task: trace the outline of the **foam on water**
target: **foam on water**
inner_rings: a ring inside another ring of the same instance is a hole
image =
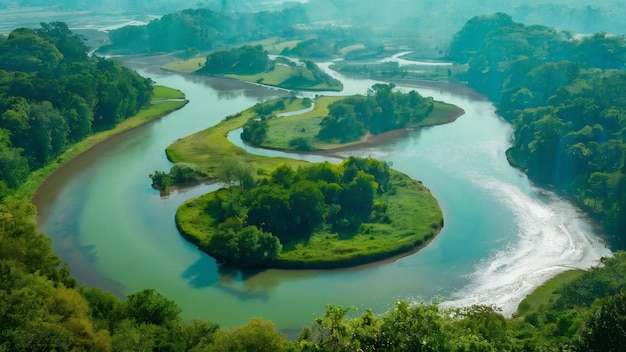
[[[485,138],[458,145],[448,140],[433,147],[411,148],[402,151],[403,155],[427,160],[429,164],[470,182],[496,200],[497,204],[512,213],[514,218],[510,232],[501,234],[503,244],[496,247],[491,255],[476,264],[466,286],[453,293],[444,306],[469,306],[477,304],[491,305],[500,308],[505,316],[512,316],[521,301],[535,289],[554,276],[569,269],[587,269],[598,264],[601,257],[613,256],[611,252],[595,235],[592,223],[577,207],[554,193],[532,186],[523,174],[512,169],[502,157],[508,144],[505,140]],[[368,150],[368,156],[386,159],[390,157],[389,150]],[[473,150],[469,154],[463,150]]]
[[[445,304],[452,306],[468,306],[476,304],[484,304],[499,307],[506,316],[512,315],[521,301],[536,288],[559,273],[573,268],[586,269],[597,264],[602,256],[611,256],[611,252],[599,240],[592,236],[591,225],[581,212],[571,204],[552,193],[535,189],[531,189],[539,196],[533,197],[523,192],[519,187],[494,179],[480,181],[486,191],[493,192],[504,205],[513,211],[518,226],[516,240],[510,242],[504,249],[497,251],[477,265],[471,279],[471,283],[453,295],[452,299]]]

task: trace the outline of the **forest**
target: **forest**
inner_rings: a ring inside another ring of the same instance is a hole
[[[626,100],[622,93],[626,88],[626,43],[623,35],[610,35],[602,33],[576,38],[565,32],[542,26],[527,26],[514,22],[507,14],[497,14],[472,18],[452,40],[449,57],[460,63],[468,63],[468,69],[463,78],[471,87],[484,94],[497,104],[499,114],[510,122],[514,129],[512,145],[507,153],[511,164],[523,170],[536,182],[552,186],[577,200],[578,204],[602,223],[612,244],[619,249],[626,245],[626,110]]]
[[[169,14],[144,26],[128,26],[110,33],[111,46],[107,50],[119,53],[137,53],[172,50],[184,50],[188,47],[194,47],[200,50],[212,50],[277,36],[280,41],[300,40],[296,48],[286,48],[281,54],[305,58],[318,59],[342,56],[352,59],[379,57],[387,52],[389,45],[411,48],[416,58],[440,58],[446,55],[450,39],[466,21],[479,14],[502,11],[521,21],[552,26],[579,33],[591,33],[602,31],[621,33],[624,29],[623,23],[624,7],[609,0],[600,0],[591,5],[585,5],[564,0],[546,0],[530,3],[520,0],[503,2],[492,0],[459,4],[454,2],[397,0],[381,8],[379,4],[353,0],[338,1],[332,0],[311,0],[304,3],[298,3],[245,0],[208,1],[203,4],[203,8],[183,10]],[[345,53],[340,50],[356,44],[360,45]],[[125,5],[112,6],[121,9],[126,9],[133,6]],[[228,18],[234,25],[219,19]],[[177,31],[185,36],[176,37]],[[260,7],[267,10],[258,13]],[[140,8],[147,5],[137,3]]]
[[[304,13],[299,6],[278,11],[268,11],[253,13],[225,13],[213,11],[207,8],[189,9],[165,15],[159,19],[154,20],[145,26],[126,26],[109,32],[111,45],[98,49],[102,52],[132,53],[155,52],[167,52],[181,50],[191,47],[203,51],[227,47],[267,38],[284,29],[305,21]]]
[[[7,36],[0,36],[0,156],[0,195],[4,196],[19,187],[29,173],[45,165],[56,158],[69,146],[93,132],[111,128],[121,121],[135,114],[149,103],[152,95],[152,82],[115,62],[87,54],[89,50],[80,38],[72,33],[65,23],[56,22],[42,25],[37,29],[16,29]]]
[[[414,90],[404,93],[393,91],[396,85],[392,84],[375,84],[368,91],[367,96],[361,96],[351,97],[329,105],[329,115],[322,120],[318,138],[322,140],[338,140],[343,143],[358,140],[368,131],[373,134],[378,134],[392,130],[412,126],[424,120],[433,110],[433,97],[424,98]]]
[[[495,307],[476,306],[455,310],[436,305],[401,303],[380,317],[367,310],[354,319],[350,308],[331,306],[296,338],[290,341],[269,322],[254,318],[243,326],[227,329],[205,321],[184,321],[176,304],[150,288],[130,295],[124,300],[95,288],[83,287],[72,278],[69,269],[51,249],[50,239],[36,230],[36,208],[28,201],[10,196],[31,171],[53,160],[60,152],[93,131],[108,128],[144,107],[151,94],[151,82],[107,59],[87,56],[88,48],[61,23],[49,23],[36,30],[20,29],[0,38],[0,182],[2,186],[0,209],[0,351],[107,351],[142,350],[165,351],[295,350],[310,351],[396,350],[435,351],[620,351],[626,343],[626,295],[623,290],[626,255],[619,251],[599,267],[573,276],[539,303],[526,301],[513,319],[505,319]],[[498,103],[501,114],[515,126],[510,160],[537,181],[555,186],[576,198],[580,204],[600,218],[618,245],[623,245],[626,215],[624,149],[625,128],[623,90],[624,38],[601,33],[577,40],[547,27],[521,25],[500,14],[471,19],[453,40],[450,56],[470,65],[466,78],[470,85]],[[544,163],[553,161],[562,167],[543,168]]]

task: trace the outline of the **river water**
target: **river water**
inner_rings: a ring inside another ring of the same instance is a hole
[[[123,62],[161,84],[181,89],[191,101],[186,107],[144,127],[122,135],[95,148],[52,177],[33,199],[39,210],[39,229],[52,238],[54,248],[69,264],[80,282],[124,294],[153,287],[183,308],[183,317],[207,319],[228,326],[241,325],[253,317],[270,318],[280,329],[299,329],[323,313],[327,304],[354,306],[362,313],[368,307],[381,314],[400,300],[415,302],[438,300],[452,305],[491,304],[501,307],[505,314],[511,314],[524,296],[550,277],[569,268],[587,268],[598,263],[598,258],[612,254],[596,238],[592,224],[572,205],[550,192],[534,187],[522,173],[507,164],[505,156],[511,131],[509,125],[497,116],[493,105],[469,89],[451,84],[397,84],[403,89],[417,89],[421,94],[458,105],[467,112],[454,123],[413,131],[379,146],[350,152],[355,155],[370,156],[393,162],[393,167],[424,183],[439,201],[444,213],[445,225],[441,233],[425,248],[415,254],[390,262],[343,270],[266,270],[253,273],[221,272],[212,258],[199,251],[180,237],[174,223],[174,215],[179,203],[214,189],[215,185],[202,185],[164,197],[151,188],[148,173],[170,168],[163,150],[175,140],[215,124],[225,117],[261,101],[290,93],[229,80],[170,73],[156,69],[161,58],[139,58]],[[365,93],[374,81],[348,78],[333,73],[346,87],[346,94]]]

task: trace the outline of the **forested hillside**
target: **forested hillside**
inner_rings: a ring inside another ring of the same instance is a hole
[[[30,171],[41,167],[55,158],[69,145],[82,139],[94,131],[111,128],[117,123],[135,114],[150,101],[152,94],[152,82],[110,60],[88,56],[88,49],[79,38],[69,31],[65,23],[42,24],[40,29],[17,28],[7,36],[0,36],[0,196],[21,185]]]
[[[198,9],[189,9],[174,13],[165,15],[159,19],[154,20],[145,26],[128,26],[108,32],[112,45],[100,49],[101,51],[130,52],[134,53],[171,51],[182,50],[189,47],[206,50],[245,43],[270,37],[295,24],[307,21],[305,14],[301,7],[295,7],[272,12],[267,11],[252,13],[228,13],[216,12],[206,8]]]
[[[106,50],[123,53],[137,53],[170,50],[184,50],[188,47],[194,47],[200,50],[210,50],[230,45],[244,44],[254,40],[271,38],[279,42],[301,41],[294,47],[284,47],[281,54],[290,56],[317,59],[341,56],[352,59],[377,57],[401,48],[407,48],[413,51],[412,56],[421,59],[442,57],[447,51],[447,45],[452,35],[457,32],[468,19],[479,14],[500,11],[508,13],[518,20],[554,26],[579,33],[591,33],[602,30],[613,33],[623,33],[625,27],[623,19],[626,10],[617,1],[600,0],[591,5],[563,0],[516,1],[499,1],[495,0],[462,2],[427,0],[416,2],[412,0],[396,0],[381,7],[379,3],[354,0],[311,0],[304,2],[249,0],[212,1],[189,3],[189,9],[166,15],[143,26],[130,26],[111,32],[110,38],[114,45]],[[114,4],[111,8],[126,9],[133,6]],[[231,19],[236,25],[232,27],[220,19]],[[137,2],[137,6],[142,9],[148,6]]]
[[[508,153],[510,162],[524,170],[535,182],[553,186],[576,199],[583,208],[602,222],[613,245],[623,249],[626,245],[626,167],[624,155],[626,151],[626,99],[623,93],[626,89],[626,43],[623,35],[610,35],[603,33],[579,37],[544,26],[525,26],[515,22],[507,15],[500,13],[494,15],[477,17],[469,21],[452,41],[450,57],[460,63],[468,63],[469,67],[465,77],[471,87],[484,94],[498,104],[499,114],[512,123],[514,129],[513,144]]]

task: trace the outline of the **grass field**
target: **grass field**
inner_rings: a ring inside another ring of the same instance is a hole
[[[78,155],[88,150],[97,144],[113,136],[129,130],[160,117],[168,114],[185,106],[188,102],[181,91],[163,86],[154,86],[154,94],[150,105],[140,111],[134,116],[127,119],[119,123],[115,128],[93,134],[81,141],[71,146],[62,154],[46,166],[31,173],[26,181],[16,192],[16,197],[32,198],[36,191],[50,175],[60,167]]]
[[[321,81],[316,81],[310,71],[306,70],[302,67],[277,64],[273,70],[252,75],[226,74],[223,76],[226,77],[256,83],[288,89],[298,90],[319,91],[342,91],[343,85],[333,86],[329,85]],[[305,79],[297,80],[299,83],[290,83],[293,79],[301,76]]]
[[[540,311],[545,307],[547,307],[553,302],[561,296],[558,290],[566,284],[575,280],[585,273],[583,270],[571,270],[562,273],[549,280],[526,297],[518,306],[516,316],[523,316],[530,313]]]
[[[160,67],[163,69],[176,72],[187,73],[192,73],[204,66],[206,58],[195,58],[187,60],[179,60],[168,63]]]
[[[365,49],[366,48],[365,45],[361,44],[352,44],[354,45],[347,46],[340,49],[340,55],[344,56],[352,51]]]
[[[216,168],[226,159],[235,158],[240,158],[249,163],[253,163],[256,169],[272,170],[278,163],[286,163],[296,168],[300,165],[306,165],[308,162],[285,158],[270,158],[246,153],[244,150],[232,144],[227,138],[228,132],[242,127],[248,119],[255,116],[253,108],[249,108],[236,117],[224,120],[212,127],[189,136],[175,142],[166,149],[167,156],[173,163],[182,162],[194,164],[198,170],[212,177]],[[296,111],[302,109],[302,101],[298,99],[292,100],[287,98],[285,110],[279,112]]]
[[[302,40],[295,40],[283,41],[278,37],[271,37],[266,39],[258,41],[250,42],[244,45],[252,46],[261,45],[269,54],[276,55],[280,54],[285,48],[292,49]]]
[[[260,73],[253,75],[246,75],[228,74],[224,75],[225,77],[251,82],[262,83],[262,84],[274,86],[279,86],[283,82],[290,78],[293,73],[291,67],[284,65],[276,65],[274,70],[267,72]]]
[[[316,82],[311,72],[300,67],[294,67],[285,65],[277,64],[273,70],[252,75],[228,74],[224,74],[223,77],[249,82],[262,84],[287,89],[317,91],[340,91],[344,88],[340,85],[336,86],[329,85],[324,82]],[[171,62],[161,66],[161,68],[166,70],[183,73],[193,73],[203,67],[206,58],[195,58],[188,60],[179,60]],[[296,77],[301,75],[307,76],[308,80],[299,80],[297,84],[289,83]]]
[[[322,96],[315,99],[315,106],[312,111],[297,115],[277,118],[268,120],[268,132],[265,140],[262,146],[266,147],[282,149],[289,149],[289,141],[298,138],[304,138],[313,142],[320,129],[319,125],[324,117],[328,115],[328,106],[334,102],[344,99],[346,97],[330,97]],[[315,143],[315,149],[324,149],[322,143]]]

